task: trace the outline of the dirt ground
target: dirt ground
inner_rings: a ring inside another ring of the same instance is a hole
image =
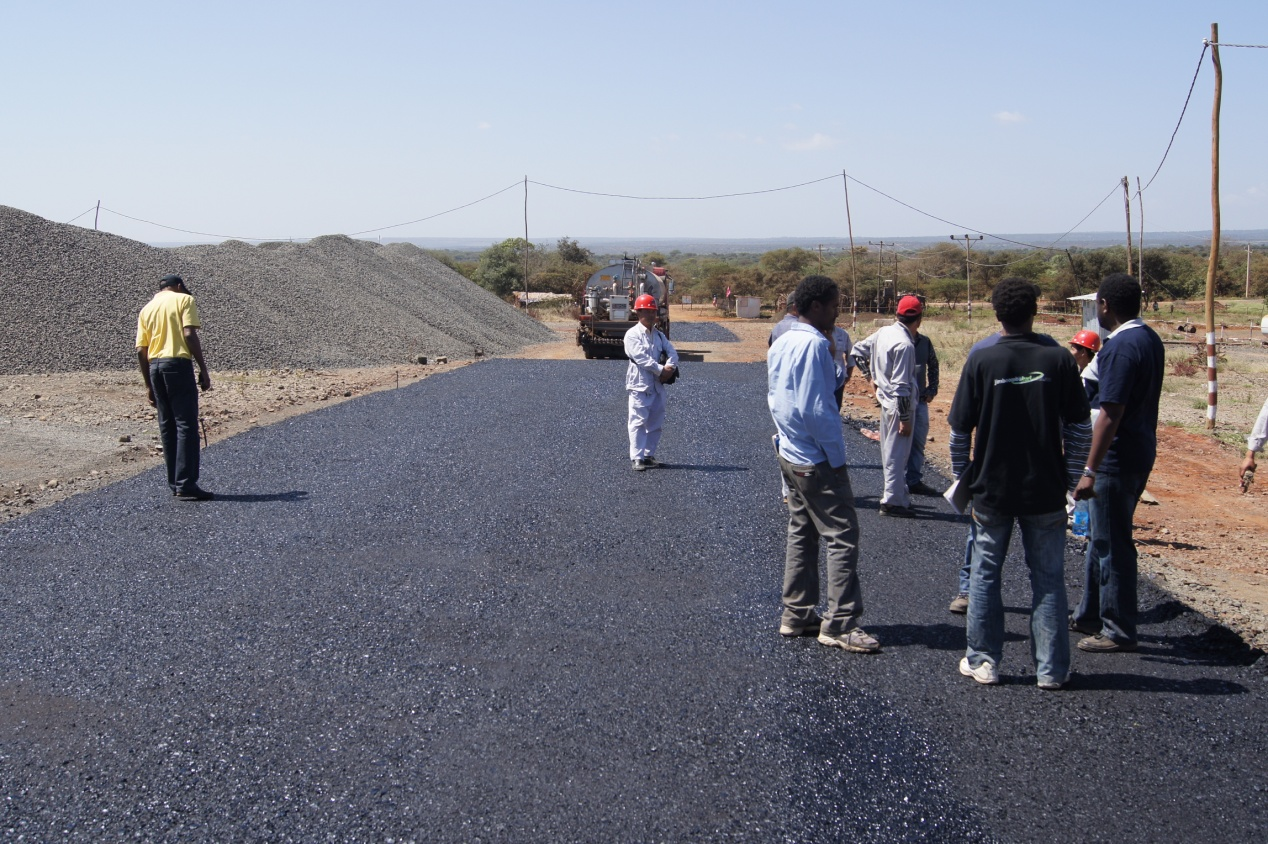
[[[1237,467],[1245,450],[1179,428],[1192,423],[1193,408],[1164,403],[1157,464],[1149,482],[1147,501],[1138,509],[1136,533],[1143,573],[1196,608],[1233,629],[1255,647],[1268,650],[1268,474],[1244,496],[1237,482]],[[146,403],[139,372],[126,371],[60,375],[0,376],[0,523],[162,463],[153,409]],[[204,394],[201,408],[208,443],[366,393],[403,386],[469,362],[337,370],[273,370],[217,373],[212,359],[213,391]],[[771,321],[728,319],[709,306],[675,307],[671,317],[676,322],[722,321],[739,342],[683,342],[677,346],[688,366],[704,362],[750,362],[764,360]],[[943,370],[944,390],[932,405],[929,459],[947,474],[947,415],[957,373]],[[528,347],[510,357],[544,359],[584,359],[574,341],[575,323],[549,323],[559,334],[559,341]],[[879,413],[866,383],[856,378],[847,387],[846,420],[860,429],[873,428]],[[861,321],[853,335],[866,336],[873,328]]]

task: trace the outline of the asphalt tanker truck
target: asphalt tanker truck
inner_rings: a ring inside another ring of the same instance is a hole
[[[624,334],[638,322],[633,309],[634,299],[643,294],[652,296],[658,307],[658,328],[668,336],[670,327],[668,297],[673,281],[659,265],[646,266],[637,259],[626,256],[597,271],[587,281],[584,291],[576,343],[582,347],[586,358],[624,358]]]

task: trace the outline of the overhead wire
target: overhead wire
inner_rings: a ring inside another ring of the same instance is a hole
[[[1181,112],[1162,158],[1153,175],[1143,188],[1138,190],[1136,195],[1139,196],[1143,191],[1148,189],[1164,165],[1183,120],[1195,86],[1209,42],[1204,40],[1203,47]]]
[[[97,207],[94,203],[94,206],[89,207],[87,210],[65,222],[67,225],[82,217],[93,210]]]

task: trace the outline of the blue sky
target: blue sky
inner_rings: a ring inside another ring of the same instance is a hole
[[[1226,44],[1268,44],[1268,3],[1260,2],[861,2],[479,2],[27,3],[0,4],[0,202],[64,223],[102,201],[101,229],[144,241],[280,238],[362,232],[430,216],[516,185],[493,199],[434,219],[377,232],[394,237],[514,237],[524,233],[524,179],[583,190],[650,196],[702,196],[768,189],[839,175],[797,190],[705,202],[615,200],[528,186],[529,237],[540,242],[555,237],[844,237],[847,232],[841,172],[956,225],[930,219],[851,182],[850,197],[855,238],[951,234],[970,229],[1000,233],[1063,232],[1073,227],[1126,176],[1148,182],[1168,145],[1212,21]],[[1224,48],[1221,164],[1224,229],[1268,228],[1268,108],[1268,50]],[[1145,195],[1145,232],[1210,228],[1210,120],[1214,77],[1208,52],[1167,164]],[[1110,231],[1123,227],[1122,197],[1114,195],[1079,230]],[[217,237],[196,237],[129,220],[122,214]]]

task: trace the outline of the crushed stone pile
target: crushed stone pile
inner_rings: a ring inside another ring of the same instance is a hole
[[[411,362],[420,356],[462,358],[499,354],[554,338],[553,332],[409,243],[382,245],[333,234],[302,243],[266,243],[255,246],[240,242],[162,249],[110,234],[58,223],[0,204],[0,371],[15,374],[123,369],[135,366],[134,344],[137,312],[155,293],[160,276],[181,273],[197,300],[203,325],[201,336],[211,369],[238,369],[369,366]]]

